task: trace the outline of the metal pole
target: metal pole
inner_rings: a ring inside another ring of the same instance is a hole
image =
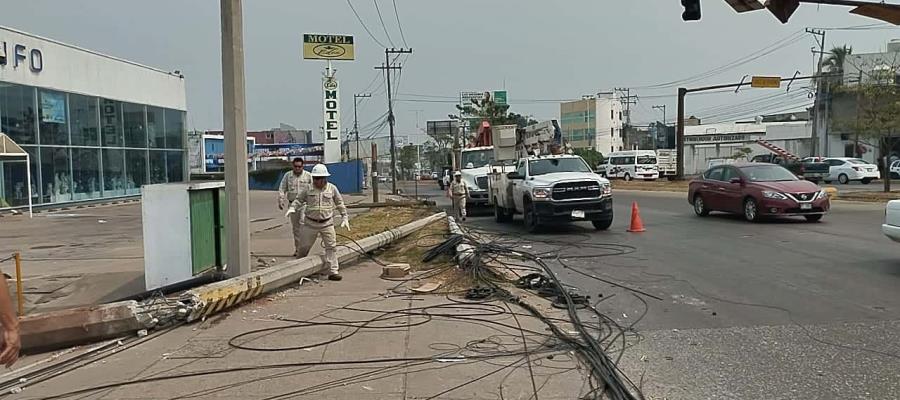
[[[821,99],[822,95],[822,79],[821,79],[823,63],[823,58],[825,43],[825,30],[806,29],[806,32],[820,37],[820,41],[817,40],[820,47],[818,63],[816,71],[816,75],[817,79],[815,79],[816,89],[814,103],[814,113],[811,126],[812,130],[810,156],[817,156],[818,154],[820,117],[823,113],[821,109],[822,105]]]
[[[220,0],[221,12],[223,100],[225,159],[226,206],[227,264],[226,274],[231,277],[239,276],[250,272],[249,196],[247,162],[245,82],[244,75],[244,60],[242,26],[242,0]]]
[[[379,189],[377,161],[377,144],[373,142],[371,144],[371,151],[370,155],[371,161],[371,169],[373,197],[373,202],[378,204],[379,198]]]
[[[28,198],[29,214],[29,218],[33,218],[33,197],[31,182],[31,174],[30,155],[26,152],[26,185],[28,189]]]
[[[19,252],[14,253],[16,273],[16,279],[17,311],[19,316],[24,316],[24,299],[22,278],[21,265],[21,256]]]
[[[687,88],[679,88],[677,95],[677,115],[676,138],[676,158],[677,160],[676,179],[684,179],[684,103],[687,92]]]

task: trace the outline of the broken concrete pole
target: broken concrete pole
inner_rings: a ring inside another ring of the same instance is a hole
[[[138,317],[138,303],[134,301],[125,301],[114,303],[56,311],[25,316],[20,319],[20,335],[22,339],[22,350],[32,353],[123,336],[145,328]]]

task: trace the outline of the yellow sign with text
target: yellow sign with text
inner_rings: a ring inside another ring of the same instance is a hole
[[[781,81],[781,77],[759,76],[752,76],[751,87],[756,88],[780,88]]]
[[[354,45],[354,36],[344,35],[312,34],[303,34],[303,59],[309,59],[332,60],[355,60]]]

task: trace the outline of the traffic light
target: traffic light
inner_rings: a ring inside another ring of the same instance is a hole
[[[681,0],[681,3],[684,8],[682,15],[682,19],[685,21],[695,21],[701,19],[701,13],[700,0]]]
[[[769,0],[765,3],[766,7],[777,19],[783,23],[787,23],[790,17],[799,6],[800,0]]]

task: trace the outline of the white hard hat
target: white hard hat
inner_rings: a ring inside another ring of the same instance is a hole
[[[460,176],[462,175],[460,171],[456,171],[454,174],[454,176]]]
[[[314,177],[326,177],[330,176],[330,174],[325,164],[317,164],[312,168],[311,172],[311,176]]]

